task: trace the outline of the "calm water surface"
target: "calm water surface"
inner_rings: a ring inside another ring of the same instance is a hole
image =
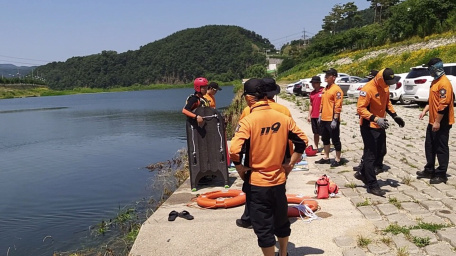
[[[145,197],[153,196],[154,192],[149,186],[155,175],[143,167],[158,161],[164,161],[173,157],[177,150],[186,146],[185,129],[184,125],[185,117],[180,113],[186,98],[194,89],[171,89],[134,92],[107,93],[4,100],[0,100],[0,255],[22,255],[51,255],[54,250],[60,251],[71,250],[79,247],[80,236],[86,235],[88,227],[115,216],[119,208]],[[232,87],[225,87],[216,96],[218,107],[227,107],[233,97]],[[53,240],[49,239],[43,240],[47,236],[52,236]]]

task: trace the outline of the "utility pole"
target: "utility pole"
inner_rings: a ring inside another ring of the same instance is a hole
[[[303,46],[307,45],[306,44],[305,39],[306,41],[306,36],[305,31],[306,33],[305,28],[304,26],[303,35]]]

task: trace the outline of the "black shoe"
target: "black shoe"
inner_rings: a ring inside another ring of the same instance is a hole
[[[358,172],[360,172],[362,168],[362,165],[357,166],[353,167],[353,171]]]
[[[321,158],[321,159],[314,162],[317,164],[330,164],[331,163],[329,158],[327,159]]]
[[[380,167],[374,167],[375,176],[376,175],[377,175],[383,172],[383,169]]]
[[[447,177],[443,176],[436,176],[430,179],[430,184],[436,184],[445,183],[446,185],[447,179],[448,181]]]
[[[426,170],[421,171],[417,171],[416,173],[417,177],[417,179],[426,178],[432,178],[434,173],[431,171],[424,169]]]
[[[280,256],[280,254],[281,253],[277,252],[276,256]],[[289,255],[287,251],[287,256]]]
[[[342,165],[341,161],[335,161],[335,159],[333,163],[331,163],[330,167],[337,167]]]
[[[252,229],[252,227],[251,223],[246,222],[241,219],[237,219],[236,221],[236,225],[239,227],[245,228],[248,229]]]
[[[377,196],[381,196],[382,197],[384,196],[386,192],[383,190],[379,188],[381,187],[377,186],[373,186],[375,187],[369,187],[367,188],[367,192]]]
[[[365,184],[367,183],[364,177],[361,173],[362,172],[357,171],[354,175],[355,178],[359,180],[360,180]]]

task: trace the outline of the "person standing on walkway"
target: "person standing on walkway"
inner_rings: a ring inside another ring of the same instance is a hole
[[[375,164],[374,162],[374,167],[376,175],[377,175],[383,171],[383,163],[384,155],[381,155],[381,157],[377,158]],[[371,70],[369,74],[365,77],[369,79],[369,81],[373,79],[378,73],[378,71],[376,70]],[[362,157],[359,165],[354,167],[353,168],[354,171],[359,172],[361,171],[363,163],[363,157]],[[364,149],[363,151],[363,155],[364,157]],[[386,148],[386,144],[385,145],[385,150]],[[383,153],[386,154],[386,151]],[[385,142],[386,143],[386,139]],[[360,128],[361,130],[361,127]]]
[[[308,122],[311,123],[312,130],[314,139],[314,145],[316,150],[318,150],[319,141],[320,135],[320,124],[319,126],[318,121],[320,114],[320,110],[321,100],[323,93],[323,87],[321,87],[321,78],[318,76],[313,76],[310,82],[311,82],[312,85],[314,89],[310,94],[309,99],[310,97],[309,113],[307,119]]]
[[[252,226],[258,239],[258,244],[265,256],[275,256],[274,247],[276,243],[275,235],[279,239],[279,255],[283,256],[287,255],[288,238],[291,232],[289,220],[287,216],[288,206],[285,191],[285,185],[289,172],[284,170],[282,166],[288,144],[288,139],[292,140],[295,148],[289,164],[289,170],[300,160],[308,141],[306,136],[297,126],[293,119],[271,108],[267,101],[266,93],[270,91],[263,79],[250,79],[244,85],[245,100],[251,109],[251,113],[247,116],[240,120],[233,138],[231,142],[230,155],[241,179],[245,180],[245,172],[250,169],[251,173],[249,181],[251,195],[250,210]],[[244,144],[248,150],[243,166],[240,161],[241,151]],[[245,166],[247,160],[248,166]]]
[[[187,98],[186,103],[182,111],[182,113],[188,117],[189,119],[193,119],[197,120],[199,126],[203,123],[204,119],[200,116],[199,116],[192,112],[194,110],[198,107],[200,106],[204,106],[208,107],[209,106],[209,102],[204,98],[204,96],[207,92],[208,81],[207,79],[203,77],[199,77],[194,80],[194,85],[195,93],[191,95]]]
[[[389,98],[389,86],[396,83],[399,79],[389,67],[379,71],[375,78],[367,83],[361,90],[357,105],[357,112],[360,118],[361,135],[364,143],[363,164],[361,171],[354,174],[355,178],[362,180],[367,186],[367,192],[379,196],[383,196],[386,192],[381,190],[376,177],[374,163],[376,162],[386,154],[386,129],[390,126],[386,117],[387,112],[401,128],[405,126],[403,119],[397,115]]]
[[[454,97],[452,85],[446,75],[443,68],[443,61],[438,58],[433,58],[427,64],[429,72],[434,79],[431,84],[428,103],[420,115],[419,118],[421,121],[429,110],[429,123],[426,131],[425,146],[426,164],[423,171],[416,172],[418,178],[430,178],[430,184],[446,183],[448,179],[446,175],[449,161],[449,149],[448,145],[449,137],[449,132],[454,122]],[[435,170],[435,159],[437,155],[439,166]]]
[[[204,96],[204,97],[209,103],[209,105],[210,107],[215,109],[216,107],[216,103],[215,96],[217,92],[217,91],[221,91],[223,89],[215,82],[210,82],[208,85],[207,93]]]
[[[268,92],[266,92],[267,100],[268,103],[271,108],[287,116],[292,117],[290,112],[288,108],[282,105],[275,102],[274,96],[280,93],[280,86],[276,84],[275,80],[271,78],[264,78],[263,80],[266,84]],[[245,174],[245,179],[243,185],[242,190],[246,195],[246,202],[244,207],[244,211],[240,219],[236,219],[236,225],[240,227],[247,228],[252,228],[249,209],[250,203],[250,185],[249,183],[251,171],[247,171]],[[293,144],[289,142],[289,146],[285,156],[285,163],[289,163],[291,155],[293,151]],[[241,115],[240,120],[251,113],[251,109],[248,105],[243,111]],[[245,146],[242,151],[245,155]],[[244,165],[249,165],[247,161]]]
[[[330,167],[337,167],[341,165],[341,148],[342,148],[340,140],[340,114],[342,110],[343,92],[341,88],[336,84],[334,82],[338,75],[337,70],[331,68],[328,70],[322,72],[326,72],[325,79],[327,86],[323,90],[321,99],[320,110],[320,115],[318,119],[320,126],[321,137],[324,147],[324,151],[325,157],[315,162],[317,164],[331,164]],[[329,158],[330,146],[330,139],[331,139],[336,151],[336,157],[333,163],[331,163]]]

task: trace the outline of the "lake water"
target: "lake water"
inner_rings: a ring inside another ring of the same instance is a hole
[[[193,88],[93,94],[0,100],[0,255],[52,255],[52,251],[63,251],[78,248],[81,232],[87,232],[88,227],[115,216],[121,207],[131,204],[142,198],[151,196],[155,192],[149,187],[155,175],[144,168],[149,164],[170,159],[174,156],[177,150],[186,146],[185,127],[185,118],[181,112],[187,96],[193,93]],[[228,86],[216,94],[217,107],[227,107],[233,98],[233,86]],[[52,239],[42,240],[47,236],[52,236]]]

